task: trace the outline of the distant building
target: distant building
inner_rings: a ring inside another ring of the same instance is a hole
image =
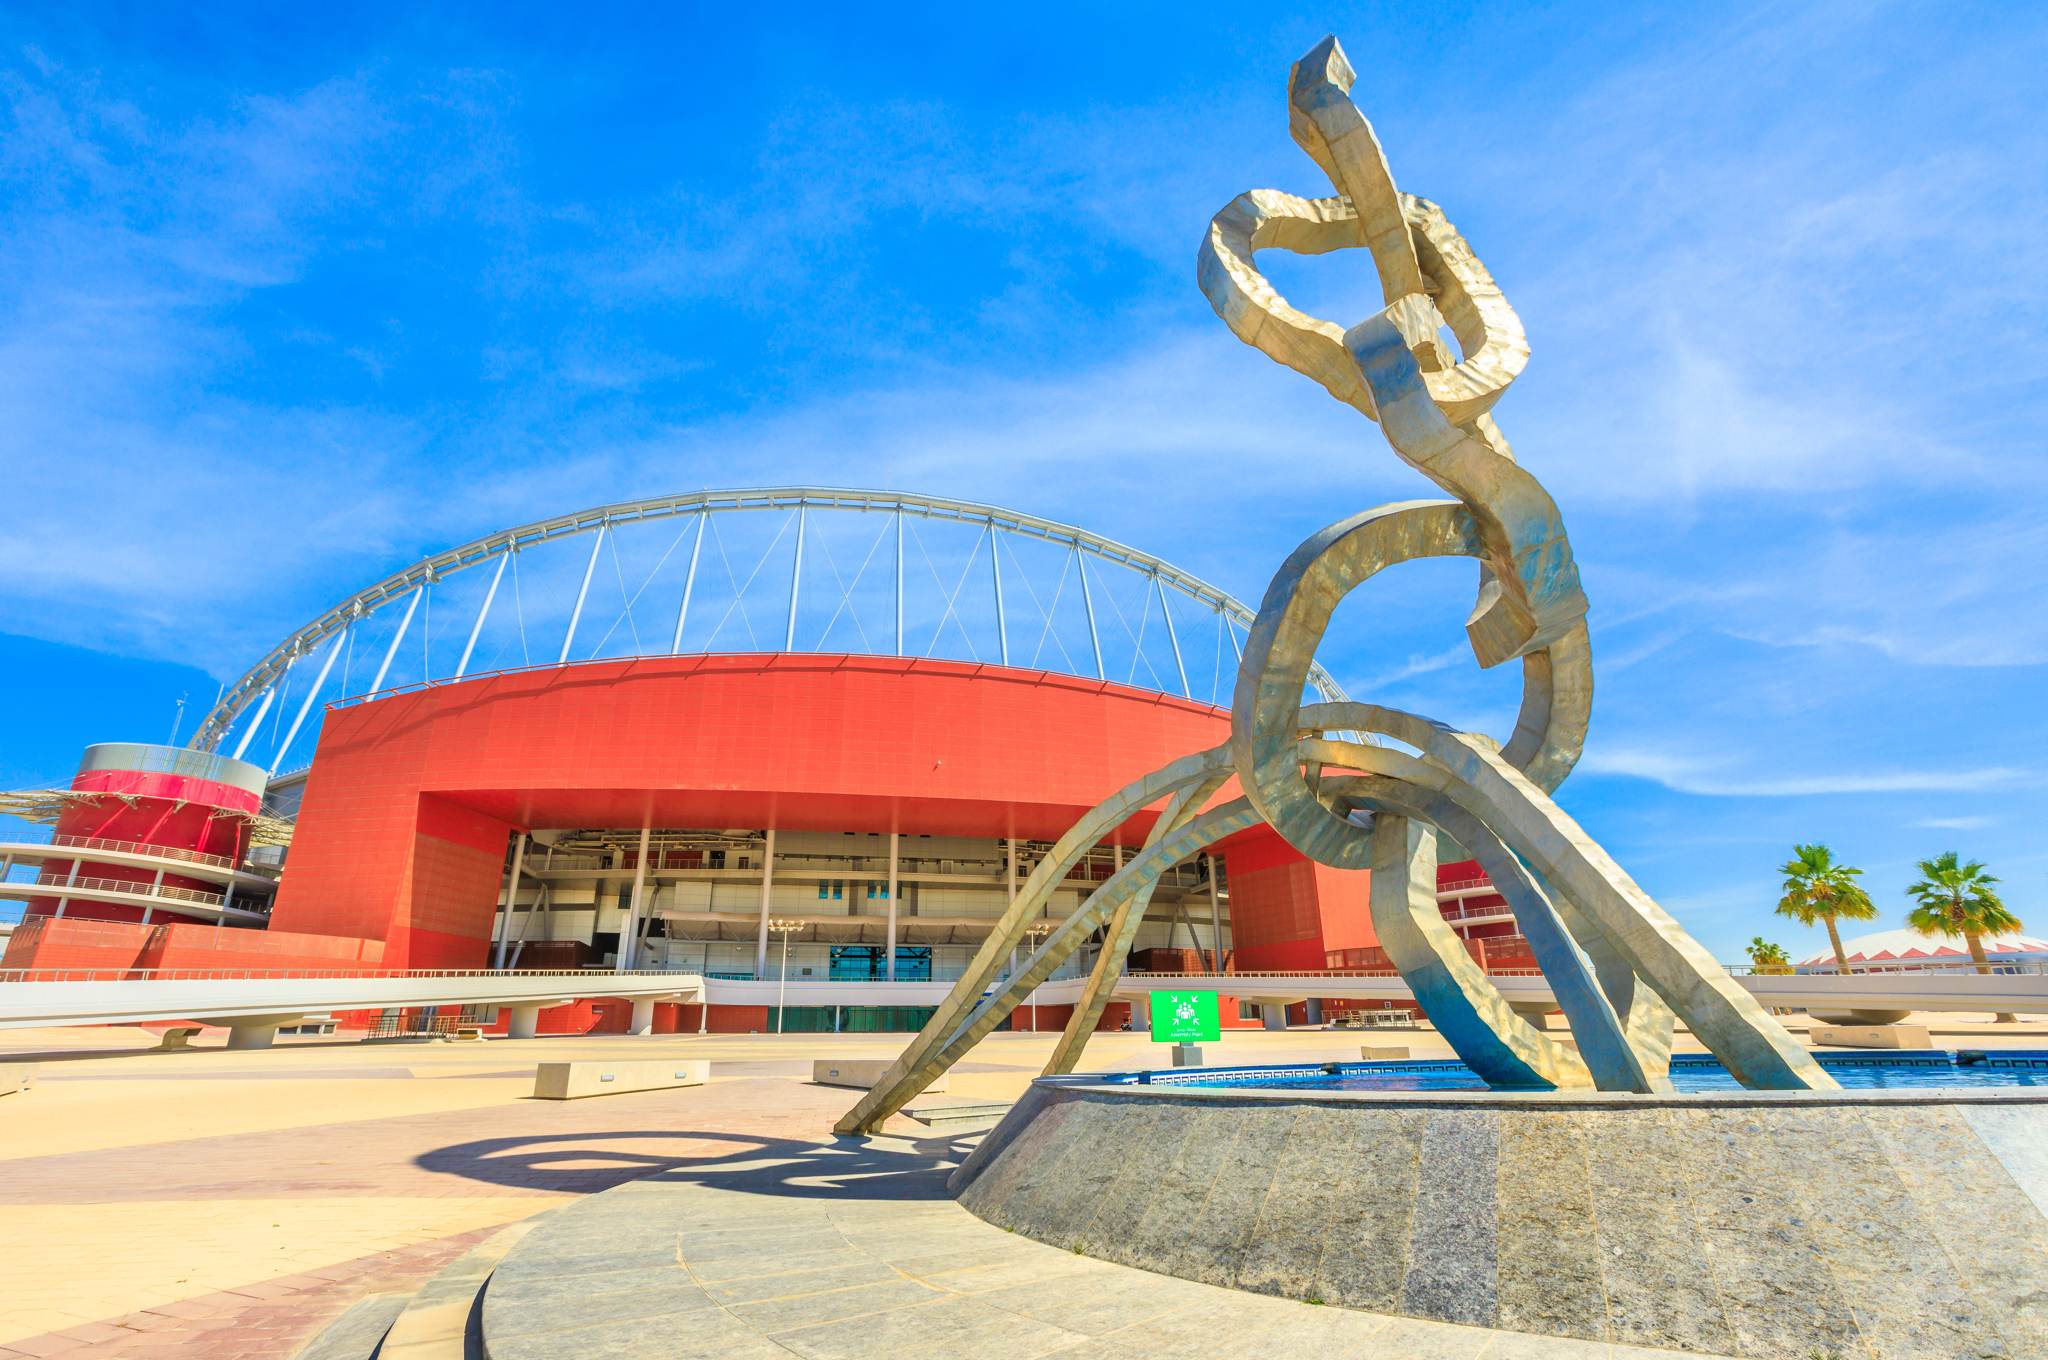
[[[1929,936],[1910,929],[1896,929],[1866,934],[1844,941],[1844,953],[1852,969],[1860,971],[1900,971],[1971,966],[1971,958],[1963,939]],[[2048,940],[2016,933],[1983,939],[1986,953],[1993,962],[2048,965]],[[1825,950],[1796,964],[1799,971],[1832,971],[1838,966],[1832,950]]]

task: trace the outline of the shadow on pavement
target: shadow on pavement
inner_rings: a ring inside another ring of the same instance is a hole
[[[633,1181],[656,1179],[666,1183],[697,1184],[746,1193],[785,1197],[888,1200],[946,1199],[945,1179],[971,1145],[957,1135],[914,1140],[894,1138],[842,1138],[821,1142],[706,1130],[615,1130],[482,1139],[435,1149],[414,1159],[422,1169],[497,1185],[566,1193],[594,1193]],[[662,1147],[679,1143],[716,1144],[720,1150]]]

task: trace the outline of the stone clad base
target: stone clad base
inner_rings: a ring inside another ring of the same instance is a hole
[[[950,1181],[963,1207],[992,1223],[1052,1245],[1192,1280],[1368,1310],[1556,1336],[1758,1357],[2048,1357],[2048,1091],[1958,1095],[1755,1093],[1725,1096],[1315,1095],[1104,1086],[1082,1078],[1041,1079]]]

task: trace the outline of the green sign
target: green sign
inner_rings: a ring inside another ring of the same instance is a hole
[[[1150,998],[1151,1031],[1154,1042],[1195,1042],[1220,1040],[1218,993],[1211,991],[1155,991]]]

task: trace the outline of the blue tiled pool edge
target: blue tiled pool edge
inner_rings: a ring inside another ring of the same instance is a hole
[[[1451,1059],[1414,1060],[1180,1069],[1118,1073],[1100,1079],[1108,1084],[1316,1092],[1478,1092],[1490,1089],[1462,1063]],[[1979,1090],[2048,1087],[2048,1050],[1960,1050],[1868,1053],[1817,1052],[1816,1059],[1848,1090]],[[1717,1060],[1708,1055],[1675,1055],[1671,1061],[1672,1080],[1679,1093],[1708,1094],[1742,1089]]]

